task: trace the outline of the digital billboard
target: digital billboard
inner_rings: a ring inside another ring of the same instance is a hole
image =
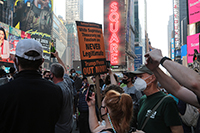
[[[187,56],[188,54],[187,59],[188,62],[186,63],[193,63],[193,61],[194,49],[196,49],[199,53],[199,36],[200,32],[199,34],[195,34],[193,35],[187,36]]]
[[[188,0],[188,6],[189,20],[189,24],[195,23],[199,21],[200,21],[200,1],[198,0]]]
[[[53,22],[52,18],[53,0],[44,0],[46,1],[38,0],[18,0],[16,1],[15,2],[15,8],[14,12],[15,14],[13,20],[13,25],[14,27],[26,32],[27,33],[31,34],[31,38],[32,38],[38,41],[42,44],[43,48],[44,56],[43,54],[44,59],[50,61],[50,46],[51,40],[52,22]]]
[[[125,24],[125,1],[123,0],[104,0],[104,40],[105,44],[106,56],[107,60],[110,60],[111,65],[125,65]]]
[[[13,63],[13,58],[14,60],[16,46],[20,39],[30,39],[31,37],[31,35],[20,30],[10,26],[4,23],[0,22],[0,33],[1,35],[4,34],[2,35],[4,36],[0,36],[0,62],[9,63]],[[5,35],[4,33],[3,31],[5,31]]]
[[[172,38],[171,41],[171,59],[174,60],[175,52],[174,53],[175,49],[174,42],[174,38]]]

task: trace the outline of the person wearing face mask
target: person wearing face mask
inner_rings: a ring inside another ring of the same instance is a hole
[[[124,93],[129,94],[132,98],[134,110],[134,115],[132,119],[131,126],[137,128],[137,114],[139,110],[139,101],[142,96],[142,92],[137,90],[134,84],[135,80],[135,75],[130,72],[127,72],[123,74],[123,78],[122,82],[128,86],[123,87]]]
[[[109,90],[106,94],[102,102],[102,104],[99,110],[100,110],[100,114],[102,119],[105,121],[105,125],[100,125],[98,122],[95,111],[95,94],[93,93],[88,102],[87,100],[87,102],[89,109],[89,120],[90,128],[93,133],[106,133],[127,133],[125,132],[129,131],[129,125],[133,111],[133,103],[132,103],[130,95],[124,93],[120,94],[120,93],[113,90]],[[111,85],[113,86],[108,86],[111,87],[120,87],[116,85]]]
[[[161,91],[157,88],[157,80],[154,74],[144,65],[142,65],[142,66],[132,73],[136,75],[137,76],[137,80],[135,82],[135,86],[139,91],[143,91],[145,95],[141,97],[140,102],[140,107],[137,118],[138,122],[138,129],[143,131],[146,133],[183,133],[183,130],[181,121],[176,104],[172,97],[166,97],[161,103],[156,110],[152,113],[151,113],[153,109],[158,103],[162,98],[166,96],[166,94]],[[149,115],[150,113],[150,116],[146,123],[146,125],[144,125],[146,119]]]
[[[43,78],[49,80],[50,78],[50,71],[47,70],[43,72]]]

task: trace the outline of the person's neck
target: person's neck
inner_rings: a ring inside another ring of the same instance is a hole
[[[56,84],[63,81],[63,78],[55,78],[54,77],[53,82]]]
[[[147,97],[148,96],[149,96],[157,92],[159,92],[159,90],[155,84],[152,84],[151,86],[143,91]]]
[[[112,128],[112,127],[107,117],[105,120],[106,123],[105,128],[105,129]]]
[[[135,85],[132,84],[132,82],[129,82],[127,85],[128,89],[129,88]]]
[[[27,67],[26,69],[22,68],[19,64],[18,70],[19,68],[18,72],[26,70],[33,70],[38,71],[35,69],[31,69],[33,68],[28,69]]]

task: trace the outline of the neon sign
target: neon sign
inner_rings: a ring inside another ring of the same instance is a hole
[[[118,61],[118,55],[119,51],[118,50],[119,42],[119,38],[117,33],[119,29],[119,13],[117,12],[118,10],[118,6],[117,8],[118,3],[116,2],[112,2],[110,5],[111,10],[109,11],[111,11],[109,15],[109,29],[111,33],[111,36],[109,40],[110,52],[110,60],[111,64],[116,64],[120,63]]]

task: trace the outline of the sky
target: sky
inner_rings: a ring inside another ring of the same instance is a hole
[[[153,47],[161,49],[164,56],[168,56],[168,36],[167,27],[169,19],[169,16],[173,14],[173,9],[172,0],[146,0],[147,2],[147,30],[151,44]],[[83,16],[84,21],[89,22],[93,22],[98,23],[103,25],[103,1],[105,0],[84,0],[84,8],[83,6],[84,12]],[[54,11],[56,11],[56,14],[59,15],[63,16],[64,19],[65,17],[65,5],[64,0],[56,0],[54,4]]]

